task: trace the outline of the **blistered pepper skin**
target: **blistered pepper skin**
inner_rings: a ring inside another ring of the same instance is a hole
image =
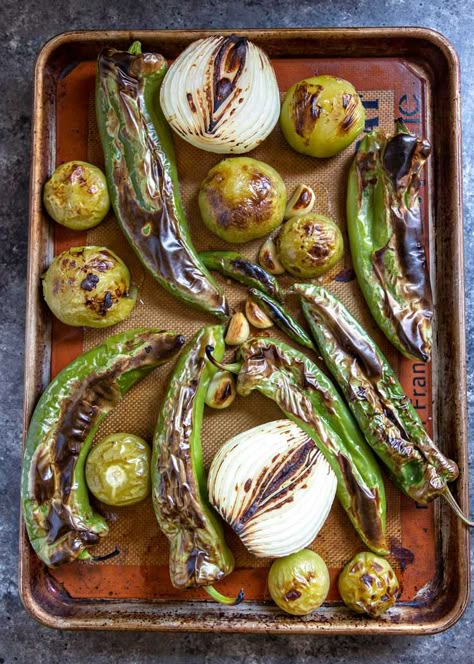
[[[219,361],[224,356],[224,326],[209,326],[201,329],[185,348],[174,370],[164,400],[164,407],[158,420],[153,443],[152,468],[152,495],[155,512],[159,526],[170,542],[169,572],[173,586],[180,589],[199,586],[208,586],[221,579],[233,570],[234,562],[232,553],[226,544],[219,518],[210,506],[207,497],[206,475],[203,464],[200,435],[206,394],[211,380],[217,370],[206,356],[206,347],[211,344]]]
[[[231,251],[206,251],[199,254],[200,258],[209,270],[215,270],[228,277],[247,286],[256,288],[266,293],[280,302],[284,302],[284,294],[276,278],[259,265],[249,260],[237,252]]]
[[[379,132],[371,132],[361,142],[349,173],[347,196],[347,223],[353,264],[361,290],[375,320],[388,339],[405,357],[427,361],[431,358],[433,305],[426,253],[424,248],[423,225],[419,196],[421,172],[431,150],[429,142],[412,135],[399,121],[395,135],[387,138]]]
[[[259,306],[273,323],[278,327],[291,339],[295,342],[311,350],[315,350],[314,344],[306,331],[296,320],[288,310],[269,295],[256,288],[250,288],[248,292],[250,299]]]
[[[99,54],[96,84],[96,116],[105,158],[105,168],[112,205],[118,222],[124,234],[142,263],[162,286],[177,298],[203,311],[224,319],[228,317],[228,305],[222,292],[201,261],[192,244],[185,214],[181,201],[172,138],[159,104],[159,91],[168,66],[166,60],[162,55],[142,52],[136,41],[128,52],[107,48]]]
[[[338,483],[337,497],[361,538],[370,549],[381,555],[389,554],[385,537],[386,501],[383,480],[379,469],[351,414],[333,384],[317,366],[300,352],[275,339],[252,338],[239,348],[238,357],[240,365],[237,382],[237,391],[242,396],[247,396],[256,390],[274,401],[288,418],[298,424],[313,440],[324,455],[336,475]]]
[[[368,443],[388,469],[397,486],[408,496],[420,503],[428,503],[437,496],[444,496],[448,493],[447,483],[457,479],[459,467],[439,450],[426,432],[419,416],[404,391],[391,367],[375,343],[337,298],[323,287],[307,284],[295,284],[291,290],[301,296],[303,309],[322,357],[341,390]]]
[[[175,357],[184,343],[184,336],[152,329],[134,329],[109,338],[101,345],[88,351],[74,360],[53,379],[39,400],[32,417],[26,439],[22,467],[22,508],[29,539],[37,555],[47,566],[54,567],[77,558],[86,559],[91,557],[87,549],[108,532],[106,521],[92,510],[89,500],[84,475],[84,464],[95,433],[102,420],[128,390],[157,366]]]

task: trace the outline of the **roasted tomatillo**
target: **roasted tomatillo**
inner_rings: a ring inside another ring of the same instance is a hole
[[[151,489],[150,480],[150,466],[151,452],[147,443],[141,438],[132,434],[122,433],[114,433],[100,440],[93,448],[87,458],[85,469],[85,475],[88,488],[98,500],[108,505],[115,506],[121,506],[132,505],[141,501],[149,495]]]
[[[360,552],[345,566],[340,575],[338,582],[339,591],[344,602],[349,608],[357,613],[366,613],[374,618],[379,617],[396,603],[401,591],[397,577],[389,562],[383,558],[375,555],[371,552]]]
[[[279,608],[292,615],[305,615],[309,614],[321,606],[328,594],[330,585],[329,571],[325,562],[318,554],[307,548],[300,551],[274,561],[270,569],[268,577],[268,587],[272,598]]]
[[[76,230],[86,230],[96,226],[103,220],[110,208],[110,200],[105,175],[99,168],[86,162],[76,160],[65,163],[57,167],[50,179],[46,182],[43,193],[43,201],[49,215],[58,223],[66,227]]]
[[[350,145],[364,129],[365,111],[359,96],[352,84],[343,79],[328,75],[321,75],[302,80],[293,85],[286,93],[282,106],[280,117],[280,123],[284,136],[294,150],[315,157],[329,157],[337,154]]]
[[[209,230],[222,239],[230,243],[244,243],[265,236],[282,223],[286,204],[286,189],[283,180],[274,168],[267,164],[248,157],[236,157],[223,160],[211,169],[201,185],[198,198],[202,219]]]
[[[43,292],[46,302],[54,315],[62,322],[68,325],[101,328],[109,327],[127,318],[135,305],[137,296],[137,289],[131,285],[130,273],[124,262],[112,251],[104,247],[86,246],[82,247],[73,247],[56,256],[42,278]]]
[[[79,356],[57,375],[43,393],[32,416],[24,447],[21,488],[23,514],[30,542],[38,556],[47,565],[53,567],[77,558],[86,559],[91,558],[88,548],[109,532],[105,520],[93,511],[90,505],[84,475],[84,464],[97,428],[106,415],[129,389],[159,365],[175,357],[183,345],[184,339],[181,335],[152,329],[133,329],[107,339],[104,343]]]
[[[312,213],[307,215],[295,217],[284,223],[276,239],[276,244],[279,258],[284,268],[295,277],[306,278],[312,278],[320,276],[334,266],[343,256],[344,247],[342,234],[336,223],[329,218],[322,215]]]

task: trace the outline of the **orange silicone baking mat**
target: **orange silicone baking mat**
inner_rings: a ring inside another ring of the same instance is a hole
[[[387,342],[370,317],[351,268],[345,225],[345,183],[354,145],[330,160],[317,160],[292,152],[277,127],[266,141],[248,155],[270,164],[281,173],[290,196],[297,183],[309,184],[316,192],[316,211],[331,217],[339,224],[346,240],[345,257],[320,280],[345,303],[383,349],[431,434],[431,366],[403,359]],[[121,550],[118,556],[102,563],[74,563],[51,572],[73,598],[208,599],[201,590],[176,591],[170,583],[167,566],[168,544],[158,527],[150,499],[133,507],[107,510],[111,534],[94,550],[96,554],[106,553],[116,546]],[[175,330],[190,339],[194,332],[212,320],[177,301],[164,291],[144,269],[127,243],[111,213],[103,223],[86,235],[55,226],[55,254],[73,245],[90,244],[110,247],[125,261],[140,292],[139,302],[129,319],[111,329],[81,331],[53,321],[52,370],[53,376],[82,351],[98,344],[108,335],[133,327],[150,326]],[[378,127],[392,131],[394,118],[403,117],[410,129],[422,133],[426,131],[427,94],[422,75],[398,59],[387,58],[376,62],[361,58],[325,60],[319,59],[275,59],[273,63],[282,93],[296,80],[318,73],[329,73],[349,79],[360,92],[367,113],[366,130]],[[387,532],[392,552],[389,559],[401,580],[403,589],[402,601],[411,601],[418,590],[431,580],[435,571],[435,551],[432,508],[415,504],[407,499],[387,480]],[[56,115],[57,165],[75,158],[104,166],[94,115],[95,62],[87,61],[80,64],[58,82]],[[138,434],[151,442],[164,391],[173,367],[165,364],[131,391],[107,417],[98,432],[96,441],[108,433],[122,431]],[[202,434],[204,457],[207,467],[220,445],[230,437],[260,423],[282,417],[279,409],[263,396],[255,394],[246,399],[238,397],[230,409],[223,411],[206,410]],[[227,248],[225,244],[209,233],[201,222],[197,202],[198,186],[211,167],[220,161],[221,156],[200,151],[174,136],[181,191],[195,246],[200,250]],[[340,506],[335,502],[329,518],[311,547],[327,561],[332,579],[329,601],[338,599],[336,577],[342,566],[358,551],[364,548]],[[236,559],[236,571],[219,584],[219,590],[232,595],[242,586],[248,599],[268,598],[266,578],[270,560],[252,557],[228,528],[225,534]],[[245,288],[221,278],[231,306],[238,310],[245,298]],[[238,250],[254,260],[260,242],[240,246]],[[430,210],[424,181],[421,191],[426,214]]]

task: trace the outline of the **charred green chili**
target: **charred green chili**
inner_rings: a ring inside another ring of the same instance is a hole
[[[224,603],[236,603],[244,597],[241,593],[235,601],[221,597],[210,585],[232,572],[234,564],[233,556],[225,541],[219,518],[209,504],[207,496],[206,475],[203,464],[200,438],[205,399],[209,384],[216,370],[206,355],[206,347],[210,344],[215,347],[217,357],[222,358],[225,350],[223,326],[209,326],[201,329],[185,348],[173,372],[164,400],[164,406],[158,420],[153,443],[152,470],[152,494],[155,513],[160,527],[170,542],[169,568],[171,581],[174,587],[182,589],[190,587],[202,586],[215,598]]]
[[[458,468],[455,462],[448,459],[436,446],[424,429],[420,418],[404,391],[389,364],[377,346],[337,298],[322,287],[306,284],[296,284],[290,289],[301,296],[303,310],[324,361],[340,387],[369,445],[387,467],[397,486],[408,496],[420,503],[427,503],[439,496],[443,496],[464,521],[468,522],[453,498],[446,484],[458,478]]]
[[[385,537],[386,503],[383,480],[379,469],[350,412],[331,381],[315,364],[300,352],[275,339],[252,338],[239,348],[236,364],[218,365],[237,374],[237,392],[244,397],[256,390],[276,402],[286,416],[300,426],[312,439],[324,455],[336,475],[338,483],[337,494],[342,506],[364,543],[372,550],[382,555],[388,554]],[[208,348],[208,355],[212,358],[212,348]]]
[[[423,238],[423,224],[419,200],[420,174],[430,151],[429,142],[408,132],[400,120],[394,135],[388,138],[379,132],[371,132],[362,140],[350,170],[347,194],[347,221],[353,263],[359,284],[372,315],[386,336],[401,353],[408,357],[429,361],[431,353],[432,297]]]
[[[109,532],[105,520],[93,511],[90,505],[84,475],[84,464],[95,433],[101,421],[127,391],[154,368],[176,356],[184,343],[183,336],[152,329],[134,329],[109,338],[101,345],[90,350],[77,358],[56,376],[43,393],[33,413],[26,439],[23,460],[21,485],[23,514],[30,542],[40,559],[47,565],[53,567],[77,558],[88,559],[91,555],[87,548]]]
[[[208,251],[199,253],[199,257],[208,269],[217,271],[223,275],[247,286],[257,288],[282,303],[284,302],[284,294],[276,278],[259,265],[247,259],[237,252],[233,251]]]
[[[199,258],[192,244],[184,211],[180,198],[174,151],[170,131],[160,108],[159,93],[162,81],[167,69],[166,59],[159,54],[141,53],[140,42],[134,42],[128,52],[107,48],[99,54],[96,84],[96,115],[105,158],[105,167],[111,201],[119,225],[140,260],[162,286],[179,299],[202,310],[224,318],[228,317],[228,308],[224,295]]]
[[[312,350],[315,350],[314,344],[308,334],[288,311],[273,298],[260,290],[255,288],[248,289],[249,296],[265,313],[290,339],[303,346]]]

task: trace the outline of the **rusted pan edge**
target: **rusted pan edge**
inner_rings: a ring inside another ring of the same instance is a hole
[[[459,68],[456,53],[448,41],[440,34],[424,28],[369,28],[313,29],[155,31],[98,31],[68,32],[53,38],[43,48],[38,57],[35,70],[30,201],[24,406],[24,435],[36,401],[49,379],[50,328],[40,296],[39,278],[52,252],[51,227],[45,220],[41,206],[41,190],[55,153],[55,82],[66,68],[71,68],[84,59],[95,57],[104,45],[126,46],[136,38],[172,59],[193,40],[215,34],[246,34],[274,57],[403,57],[422,64],[431,76],[433,106],[435,209],[434,236],[434,287],[438,301],[438,323],[436,327],[436,414],[438,435],[446,439],[444,450],[459,461],[460,471],[456,497],[466,513],[468,504],[466,388],[461,153],[460,92]],[[21,598],[27,611],[43,624],[60,629],[102,629],[125,630],[253,632],[277,633],[390,634],[429,634],[447,629],[459,619],[466,608],[470,593],[469,560],[469,532],[441,505],[437,510],[437,534],[442,565],[440,582],[426,593],[426,601],[414,606],[400,605],[388,620],[368,620],[356,617],[340,605],[325,606],[310,620],[296,620],[263,603],[250,602],[239,606],[239,610],[215,608],[203,602],[95,601],[73,599],[58,587],[31,552],[22,523],[20,529],[19,585]]]

